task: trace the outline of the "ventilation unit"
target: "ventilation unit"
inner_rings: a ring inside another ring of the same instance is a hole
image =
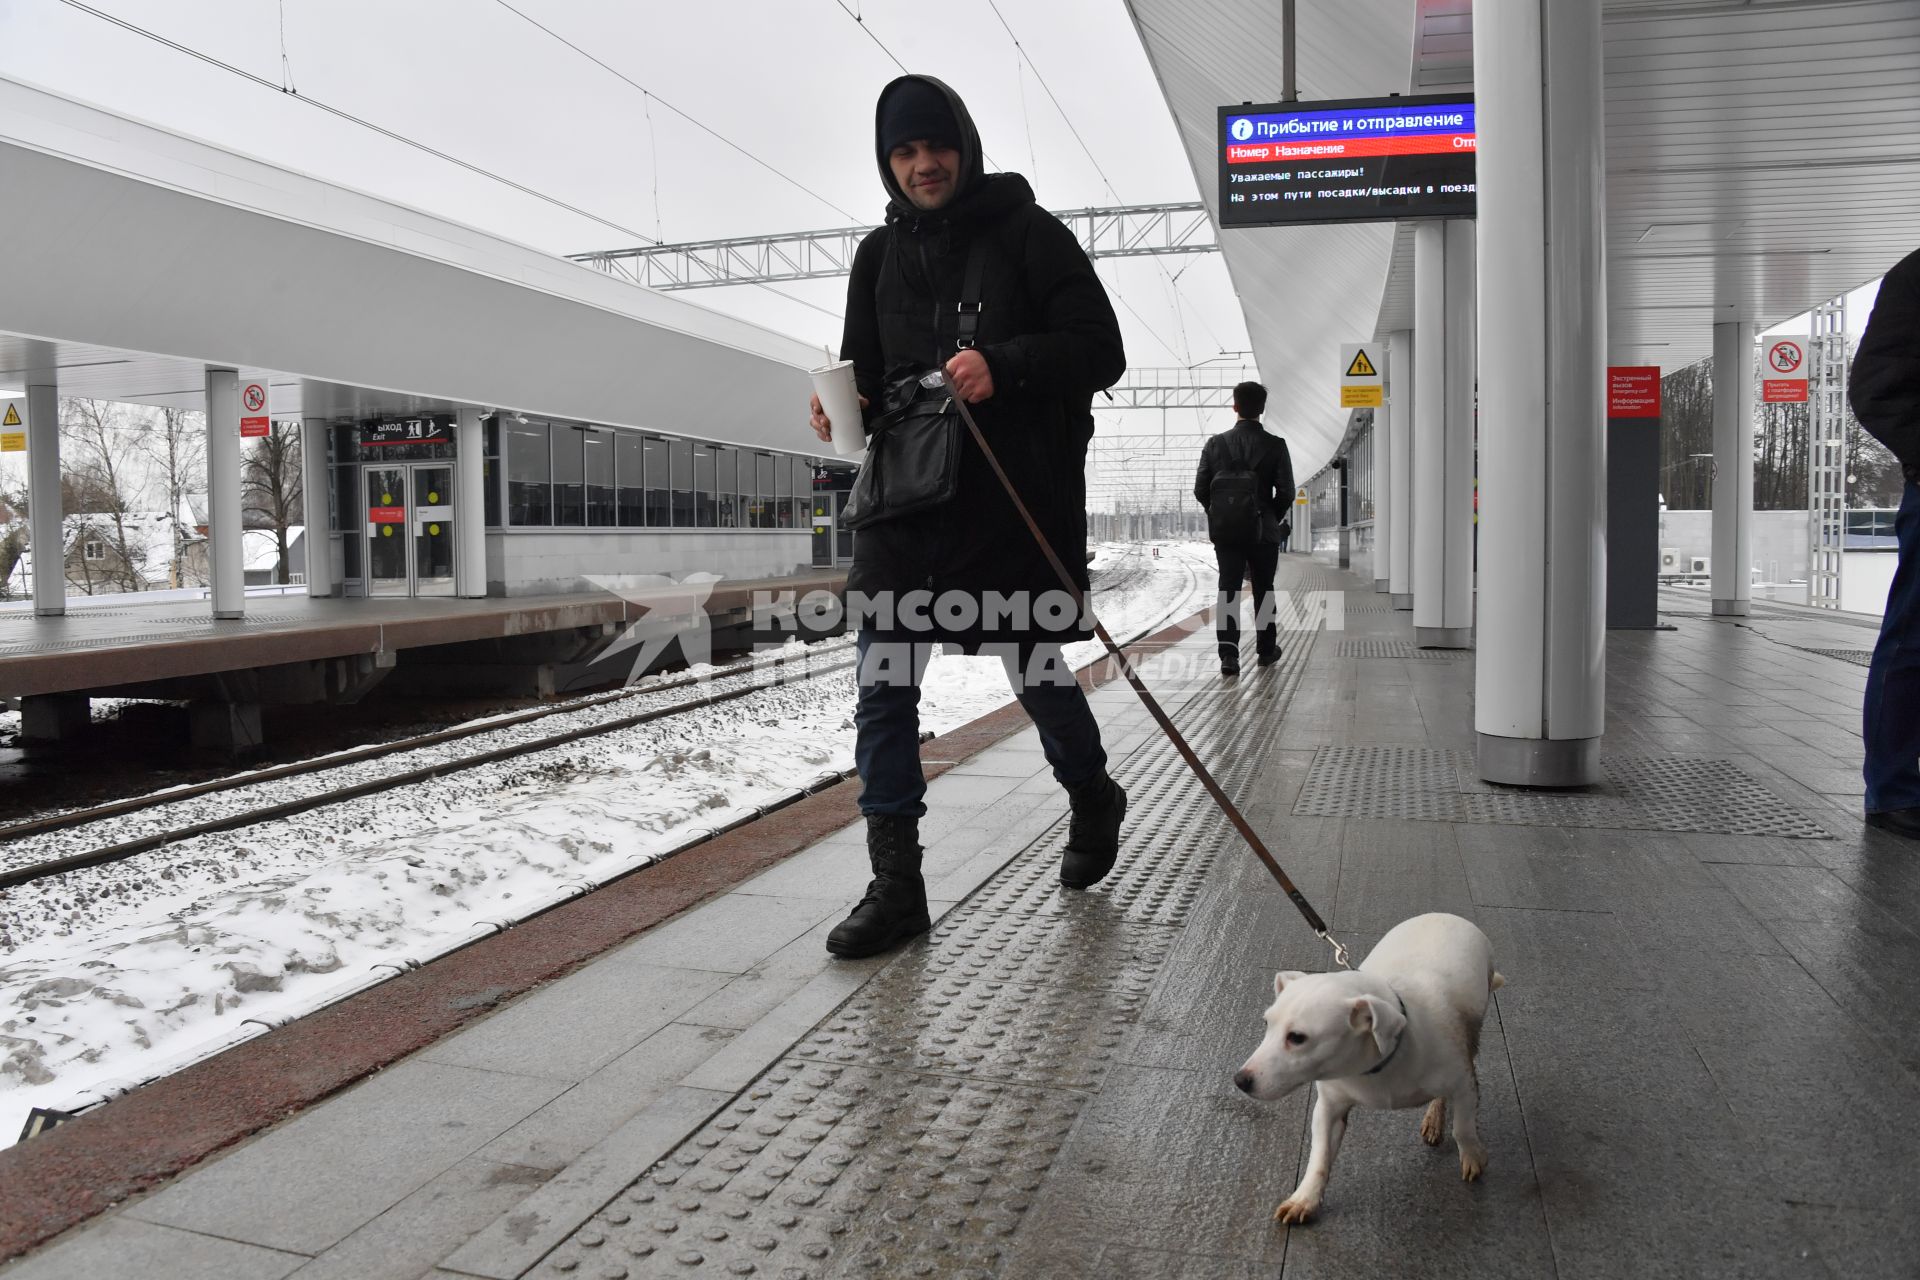
[[[1695,575],[1710,575],[1710,557],[1695,556],[1690,558],[1689,573]]]

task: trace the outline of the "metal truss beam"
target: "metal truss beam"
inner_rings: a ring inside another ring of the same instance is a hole
[[[1111,388],[1108,396],[1096,397],[1096,408],[1178,409],[1183,408],[1221,409],[1227,406],[1233,387],[1243,381],[1258,380],[1257,370],[1242,367],[1200,366],[1195,368],[1173,367],[1146,367],[1129,369],[1120,383]]]
[[[765,284],[847,275],[859,242],[874,228],[862,226],[820,231],[606,250],[568,256],[573,260],[648,288],[665,291],[733,285]],[[1212,223],[1202,203],[1188,203],[1057,210],[1054,215],[1071,228],[1090,257],[1136,257],[1213,252],[1219,250]]]

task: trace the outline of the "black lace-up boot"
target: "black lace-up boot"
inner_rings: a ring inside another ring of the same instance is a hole
[[[867,822],[868,849],[874,877],[863,898],[847,918],[830,932],[826,946],[829,953],[842,958],[859,958],[880,953],[931,929],[921,866],[923,850],[917,840],[918,818],[887,815],[868,815]]]
[[[1100,778],[1070,791],[1071,816],[1068,840],[1064,851],[1059,874],[1060,882],[1068,888],[1084,889],[1098,882],[1110,872],[1117,860],[1120,827],[1127,808],[1127,795],[1119,785],[1103,773]]]

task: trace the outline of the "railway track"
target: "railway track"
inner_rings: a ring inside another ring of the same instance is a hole
[[[0,828],[0,893],[88,868],[117,862],[189,839],[278,820],[348,800],[403,788],[466,770],[584,741],[751,695],[779,684],[808,681],[850,669],[855,663],[851,638],[814,645],[804,654],[746,659],[713,672],[670,679],[638,689],[624,689],[386,743],[86,808],[42,816]],[[174,825],[164,824],[52,857],[33,856],[31,846],[59,833],[117,824],[139,815],[217,795],[312,778],[321,784],[297,794]],[[326,784],[326,775],[375,761],[405,756],[491,736],[508,739],[501,744],[338,785]],[[1099,575],[1095,590],[1105,594],[1130,587],[1153,572],[1142,547]],[[1190,614],[1196,576],[1191,557],[1176,549],[1189,582],[1170,609],[1120,642],[1125,645]],[[528,740],[512,733],[534,722],[591,718]],[[620,704],[650,703],[684,689],[699,689],[698,694],[618,715]],[[842,780],[837,773],[816,782],[808,791]],[[27,855],[8,865],[8,849]]]
[[[510,731],[537,721],[581,716],[695,687],[703,692],[633,713],[616,714],[542,735],[339,786],[321,786],[307,793],[173,827],[166,827],[55,858],[38,859],[0,868],[0,892],[87,867],[114,862],[182,840],[283,818],[342,801],[404,787],[471,768],[626,730],[646,723],[744,697],[782,683],[814,679],[853,667],[852,640],[835,640],[802,654],[741,661],[715,672],[677,678],[638,689],[625,689],[401,740],[92,807],[44,816],[0,829],[0,849],[37,837],[116,820],[221,793],[322,775],[374,761],[490,735],[510,736]]]

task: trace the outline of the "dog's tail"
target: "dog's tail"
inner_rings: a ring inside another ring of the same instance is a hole
[[[1489,992],[1502,988],[1506,982],[1505,976],[1495,970],[1491,975],[1489,982]]]

